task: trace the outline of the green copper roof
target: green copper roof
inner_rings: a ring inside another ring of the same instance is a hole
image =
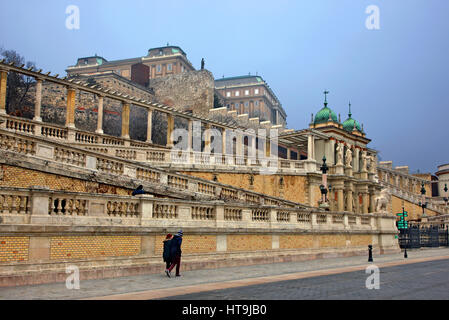
[[[329,120],[329,114],[330,116],[332,121],[337,122],[338,122],[338,119],[336,113],[331,110],[331,109],[327,107],[328,103],[327,102],[327,97],[328,91],[324,91],[325,97],[324,107],[317,113],[315,117],[314,124],[327,123]]]
[[[363,133],[362,129],[359,122],[352,118],[351,108],[351,104],[349,102],[349,110],[348,119],[343,122],[343,128],[345,131],[352,132],[354,129],[354,124],[355,122],[355,127],[359,132]]]
[[[315,117],[314,124],[325,123],[327,123],[329,120],[329,114],[330,112],[331,116],[332,121],[337,122],[338,122],[338,119],[336,113],[329,108],[327,107],[327,103],[325,103],[325,107],[324,107],[317,113]]]

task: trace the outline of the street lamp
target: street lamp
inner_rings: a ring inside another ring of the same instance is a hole
[[[320,189],[322,197],[321,204],[322,207],[329,207],[328,203],[327,193],[328,195],[327,176],[327,172],[329,169],[329,168],[326,163],[326,158],[327,157],[323,156],[323,163],[320,168],[320,169],[322,173],[322,184],[320,185]],[[329,186],[329,193],[331,189],[331,186]]]
[[[425,198],[426,191],[424,186],[424,182],[422,182],[421,195],[421,201],[419,202],[419,206],[421,206],[423,211],[422,217],[426,218],[425,209],[427,207],[426,196]]]

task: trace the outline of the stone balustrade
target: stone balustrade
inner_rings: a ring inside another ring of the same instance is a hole
[[[218,166],[227,167],[230,169],[237,168],[252,170],[256,167],[275,168],[286,172],[299,173],[304,173],[309,171],[318,172],[320,164],[318,164],[312,168],[305,166],[306,160],[293,160],[266,158],[249,158],[248,156],[228,155],[191,151],[168,149],[150,143],[133,140],[122,137],[117,137],[111,136],[101,133],[94,133],[81,130],[76,128],[60,126],[55,124],[44,123],[39,121],[15,117],[8,115],[0,115],[1,118],[5,118],[5,122],[2,126],[6,130],[17,133],[21,133],[38,137],[44,137],[51,140],[67,142],[74,146],[80,147],[84,149],[98,152],[130,160],[153,164],[157,164],[163,167],[168,166],[175,168],[188,168],[197,165],[204,166],[205,169]]]
[[[357,214],[346,212],[329,212],[307,211],[296,208],[287,208],[259,205],[245,205],[237,203],[226,203],[222,201],[207,201],[199,202],[168,199],[160,199],[147,195],[142,195],[135,197],[104,194],[96,194],[55,191],[36,186],[28,189],[3,187],[0,190],[0,223],[12,225],[24,224],[39,225],[131,226],[164,227],[195,227],[200,228],[209,227],[213,228],[274,229],[329,231],[341,230],[358,231],[376,231],[380,225],[389,227],[391,232],[395,232],[395,217],[390,215],[370,214]]]
[[[0,128],[0,150],[8,151],[61,164],[65,169],[78,171],[83,170],[92,173],[99,173],[116,176],[124,176],[144,182],[154,184],[159,188],[163,186],[177,192],[182,192],[186,195],[200,195],[209,199],[219,199],[245,202],[254,204],[269,203],[292,207],[308,207],[301,204],[251,191],[246,190],[186,175],[171,173],[159,168],[154,168],[147,164],[142,164],[135,161],[121,158],[101,152],[74,147],[68,144],[20,133],[12,133]]]

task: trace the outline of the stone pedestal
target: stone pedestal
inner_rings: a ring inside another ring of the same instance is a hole
[[[352,177],[353,175],[353,168],[351,167],[346,167],[345,170],[345,174],[348,176]]]
[[[339,175],[343,175],[344,173],[344,166],[342,164],[339,164],[335,165],[335,173]]]

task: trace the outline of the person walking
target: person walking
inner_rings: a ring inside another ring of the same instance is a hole
[[[171,272],[176,265],[176,277],[181,277],[180,272],[181,256],[182,252],[181,248],[182,242],[183,233],[181,229],[173,238],[171,241],[170,249],[172,260],[171,266],[166,270],[167,277],[171,277]]]
[[[171,241],[173,237],[173,235],[171,234],[167,234],[166,238],[163,242],[163,260],[166,264],[166,266],[165,270],[166,270],[170,267],[172,259],[171,258],[171,254],[170,249],[171,251],[170,245],[171,247]]]

